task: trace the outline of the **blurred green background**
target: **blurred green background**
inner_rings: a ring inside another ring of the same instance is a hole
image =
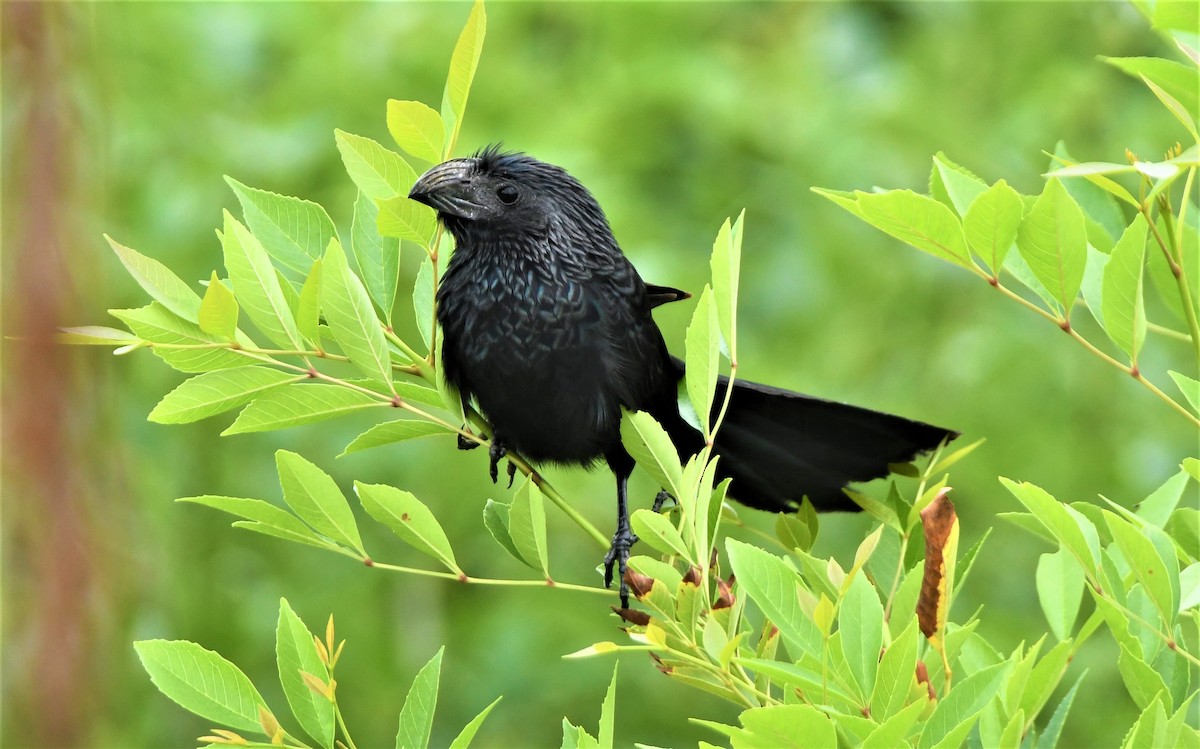
[[[133,639],[192,639],[240,664],[275,706],[285,704],[274,673],[274,628],[280,595],[315,629],[332,611],[348,644],[339,669],[339,696],[361,747],[391,743],[400,702],[416,669],[444,642],[446,653],[433,745],[445,744],[483,705],[505,695],[478,738],[478,746],[558,746],[563,715],[594,730],[612,660],[562,660],[562,654],[622,635],[599,599],[566,592],[465,587],[364,569],[340,557],[230,529],[225,516],[170,500],[205,493],[279,499],[272,452],[295,449],[333,472],[345,489],[355,478],[408,488],[435,509],[468,572],[497,577],[525,574],[492,541],[479,522],[485,498],[507,496],[486,478],[486,454],[456,452],[448,440],[430,440],[333,459],[368,422],[352,419],[264,435],[217,438],[231,415],[179,428],[148,424],[144,415],[182,377],[145,351],[117,359],[100,349],[66,349],[49,343],[54,325],[114,324],[104,311],[146,302],[100,237],[102,232],[166,263],[186,279],[205,279],[221,262],[214,230],[224,208],[240,213],[222,177],[320,202],[346,231],[355,194],[333,142],[334,127],[388,141],[383,108],[388,97],[439,102],[449,55],[470,6],[458,3],[3,4],[4,530],[3,741],[4,746],[181,747],[211,728],[156,693],[133,655]],[[707,252],[723,218],[747,208],[740,332],[743,376],[943,424],[988,442],[952,475],[965,548],[996,526],[953,617],[985,607],[981,629],[1003,651],[1046,632],[1032,584],[1038,554],[1051,550],[993,516],[1017,508],[995,477],[1034,481],[1065,501],[1108,496],[1129,506],[1151,492],[1196,445],[1196,433],[1149,394],[977,279],[876,233],[808,188],[926,187],[931,155],[939,150],[984,177],[1035,194],[1058,138],[1080,159],[1120,161],[1126,147],[1153,159],[1184,134],[1141,84],[1096,60],[1096,56],[1173,55],[1130,6],[1117,3],[924,3],[490,4],[487,37],[459,145],[463,153],[496,140],[567,167],[596,193],[625,249],[647,280],[697,291],[707,279]],[[718,738],[686,718],[734,721],[736,709],[667,680],[644,657],[624,656],[618,691],[618,741],[674,746]],[[1102,634],[1079,656],[1065,682],[1089,668],[1062,745],[1115,745],[1136,714],[1116,675],[1116,647]],[[550,512],[551,559],[560,579],[592,583],[601,552],[558,512]],[[550,471],[551,478],[600,528],[611,528],[612,494],[608,472]],[[869,523],[858,516],[824,517],[818,552],[848,560]],[[364,538],[376,559],[422,563],[369,520]],[[690,305],[671,305],[657,314],[668,341],[680,353]],[[1155,339],[1143,367],[1162,384],[1178,344]],[[417,257],[403,258],[401,288],[411,286]],[[741,516],[768,527],[773,518],[747,511]],[[642,477],[638,505],[654,493]]]

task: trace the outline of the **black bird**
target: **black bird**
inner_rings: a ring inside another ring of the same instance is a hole
[[[494,145],[468,158],[452,159],[430,169],[413,186],[408,197],[434,208],[457,244],[437,293],[437,317],[443,329],[442,364],[446,380],[459,390],[465,405],[473,399],[492,425],[491,474],[495,481],[497,461],[510,449],[533,461],[590,466],[603,459],[617,477],[618,526],[605,562],[605,585],[610,586],[617,565],[622,608],[629,608],[623,571],[635,538],[629,526],[626,486],[635,463],[619,439],[622,408],[647,411],[661,423],[684,458],[703,447],[703,437],[680,416],[676,394],[684,363],[670,355],[650,311],[654,306],[688,296],[678,290],[646,284],[619,248],[602,210],[590,192],[563,169],[519,153],[503,153]],[[899,417],[749,382],[735,381],[727,416],[714,445],[721,477],[732,477],[729,495],[748,506],[771,511],[794,511],[803,495],[819,510],[859,510],[841,489],[847,484],[886,476],[889,464],[905,462],[959,435],[952,431]],[[728,383],[718,385],[718,404]]]

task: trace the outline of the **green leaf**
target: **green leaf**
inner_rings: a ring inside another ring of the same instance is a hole
[[[798,574],[782,559],[751,545],[729,538],[726,542],[728,559],[739,584],[777,627],[793,658],[798,658],[805,653],[821,660],[823,653],[823,638],[813,621],[804,614],[795,590],[803,587]]]
[[[685,377],[688,395],[705,435],[709,437],[713,397],[715,393],[718,373],[720,333],[719,323],[710,287],[705,286],[694,311],[691,322],[686,333],[686,360]]]
[[[775,529],[776,536],[787,549],[799,549],[805,551],[810,550],[813,542],[813,535],[811,530],[805,522],[797,516],[785,513],[779,513],[776,518]]]
[[[1180,297],[1180,291],[1177,280],[1169,266],[1164,253],[1157,249],[1150,252],[1147,261],[1149,275],[1152,283],[1164,303],[1174,316],[1181,320],[1186,318],[1184,305]],[[1176,227],[1182,231],[1180,246],[1182,257],[1182,269],[1184,276],[1190,279],[1195,278],[1200,265],[1200,238],[1195,227],[1188,221]],[[1166,228],[1160,217],[1158,228],[1165,237]],[[1193,290],[1193,304],[1197,303],[1196,294]]]
[[[364,409],[388,406],[386,402],[361,392],[338,385],[301,383],[288,387],[274,389],[259,397],[248,405],[221,435],[268,431],[302,425],[340,416]]]
[[[298,454],[284,450],[278,450],[275,455],[276,463],[285,501],[295,512],[317,532],[353,549],[362,556],[366,556],[355,520],[348,502],[332,478],[315,465]]]
[[[1038,280],[1061,307],[1065,318],[1069,319],[1070,311],[1080,290],[1086,258],[1086,241],[1082,211],[1058,179],[1050,179],[1019,228],[1017,240],[1018,250]]]
[[[1174,381],[1181,392],[1194,411],[1200,413],[1200,382],[1187,376],[1169,369],[1168,373]]]
[[[322,206],[310,201],[249,187],[227,176],[226,181],[232,188],[242,207],[246,224],[269,256],[298,277],[306,275],[313,261],[317,259],[336,235],[334,224]],[[235,280],[235,293],[241,293]]]
[[[884,652],[878,663],[877,676],[870,694],[870,705],[872,716],[881,721],[906,711],[905,705],[915,684],[915,672],[920,634],[918,621],[915,616],[910,616],[906,627]],[[893,615],[893,619],[901,618]]]
[[[377,201],[378,208],[377,229],[382,237],[394,237],[415,242],[428,251],[432,244],[436,228],[436,213],[429,207],[403,196]]]
[[[644,542],[656,550],[668,555],[676,555],[690,562],[694,562],[685,542],[679,532],[667,517],[648,509],[638,509],[631,515],[631,523],[634,533]]]
[[[107,235],[103,235],[111,247],[136,282],[156,301],[176,315],[191,322],[197,322],[201,302],[197,293],[168,268],[159,262],[117,242]]]
[[[247,519],[251,523],[236,522],[232,524],[236,527],[241,527],[285,539],[326,549],[336,548],[331,542],[318,536],[298,518],[285,510],[263,500],[222,496],[205,495],[175,500],[210,507]],[[278,531],[276,534],[265,527]]]
[[[850,671],[864,696],[871,695],[875,686],[883,642],[884,610],[874,587],[862,573],[854,576],[838,608],[838,621],[843,652]]]
[[[1169,703],[1170,698],[1166,685],[1160,675],[1135,652],[1122,644],[1118,663],[1119,669],[1128,692],[1139,709],[1145,709],[1158,698],[1161,693]]]
[[[422,260],[415,278],[412,296],[415,323],[426,349],[430,348],[431,333],[434,323],[434,295],[433,262],[427,254]]]
[[[182,372],[200,372],[246,366],[252,360],[225,347],[225,342],[202,331],[196,323],[188,321],[171,312],[157,301],[145,307],[126,310],[109,310],[110,314],[123,321],[138,338],[157,344],[195,346],[207,344],[219,344],[209,348],[195,348],[173,349],[164,347],[152,346],[154,353],[170,366]]]
[[[60,327],[57,342],[69,345],[97,345],[122,347],[138,343],[141,339],[127,331],[105,326],[75,326],[73,327]]]
[[[244,673],[233,664],[216,653],[189,641],[143,640],[133,644],[144,668],[157,688],[166,696],[189,711],[210,721],[236,729],[261,733],[258,708],[266,706],[262,697]]]
[[[1138,214],[1115,245],[1104,268],[1101,306],[1105,328],[1114,343],[1126,353],[1135,364],[1145,337],[1147,325],[1143,297],[1143,271],[1145,246],[1148,233],[1148,226],[1143,216]]]
[[[861,749],[894,749],[910,746],[904,740],[909,734],[910,730],[922,713],[927,709],[929,704],[927,700],[916,700],[885,720],[881,721],[879,726],[865,737],[861,745]]]
[[[502,697],[497,697],[494,701],[485,708],[470,721],[450,743],[449,749],[468,749],[472,740],[485,719],[486,719],[494,707],[501,701]]]
[[[881,193],[856,192],[864,220],[893,237],[942,259],[967,268],[974,267],[970,260],[960,220],[950,208],[935,199],[907,190],[892,190]]]
[[[1035,743],[1039,749],[1056,749],[1063,726],[1080,684],[1086,675],[1086,670],[1078,678],[1059,703],[1046,726],[1042,734]]]
[[[1101,56],[1100,59],[1126,73],[1136,79],[1146,78],[1174,97],[1189,112],[1197,112],[1200,108],[1200,96],[1197,92],[1195,68],[1171,60],[1149,57],[1107,57]]]
[[[527,480],[515,494],[508,516],[508,527],[513,541],[520,555],[530,566],[541,570],[546,579],[550,579],[548,568],[546,522],[543,498],[540,490],[532,480]]]
[[[355,481],[355,490],[363,506],[374,519],[390,528],[400,539],[419,551],[433,557],[459,576],[465,576],[457,564],[446,534],[431,511],[411,493],[386,485],[373,485]]]
[[[1089,243],[1087,250],[1087,261],[1081,286],[1081,292],[1089,311],[1093,317],[1102,327],[1105,325],[1103,311],[1103,280],[1105,268],[1109,261],[1109,256],[1098,250]]]
[[[413,156],[423,160],[436,163],[442,160],[445,140],[445,128],[442,118],[437,111],[418,101],[389,99],[387,103],[387,113],[386,117],[388,129],[394,140],[403,150]]]
[[[1099,228],[1103,242],[1093,238],[1097,236],[1094,228],[1090,227],[1086,230],[1090,243],[1107,253],[1126,227],[1126,220],[1113,194],[1108,190],[1086,179],[1065,179],[1063,185],[1080,207],[1085,217],[1085,225],[1090,223]],[[1059,163],[1072,163],[1076,161],[1068,151],[1064,142],[1059,141],[1050,162],[1051,175],[1054,176],[1055,165]]]
[[[400,155],[369,138],[335,129],[335,140],[347,172],[362,194],[373,200],[381,200],[406,194],[417,178],[415,171]]]
[[[1158,749],[1167,745],[1164,737],[1167,721],[1166,711],[1162,700],[1156,700],[1151,701],[1142,712],[1129,731],[1121,745],[1122,749]]]
[[[1061,310],[1061,306],[1052,293],[1043,286],[1020,252],[1011,252],[1004,258],[1004,270],[1023,285],[1036,293],[1038,297],[1042,299],[1048,309],[1057,313]]]
[[[613,749],[614,743],[615,703],[615,696],[619,661],[614,666],[613,674],[601,707],[601,712],[598,730],[598,744],[601,749]],[[477,7],[481,6],[480,2]]]
[[[397,290],[399,274],[400,240],[395,238],[383,238],[378,231],[378,207],[361,192],[356,200],[351,235],[351,246],[364,286],[386,321],[390,324]]]
[[[454,434],[444,426],[431,421],[410,419],[399,419],[375,425],[356,437],[348,444],[339,457],[371,448],[422,437]]]
[[[484,525],[492,536],[509,554],[522,563],[537,569],[538,565],[525,559],[518,549],[509,529],[510,506],[488,498],[484,510]]]
[[[320,321],[322,284],[322,259],[314,261],[299,293],[297,304],[296,318],[297,328],[303,337],[319,350],[321,349]]]
[[[285,349],[305,350],[291,309],[284,295],[279,278],[264,248],[256,237],[226,211],[222,239],[225,265],[235,292],[243,310],[268,339]],[[312,261],[307,259],[304,268],[306,273]]]
[[[574,726],[564,717],[563,724],[563,739],[561,745],[562,749],[598,749],[599,745],[597,740],[585,731],[583,728]]]
[[[293,713],[303,729],[323,747],[332,748],[335,725],[333,704],[330,700],[310,689],[300,673],[306,673],[325,681],[329,679],[328,671],[317,650],[313,636],[293,610],[285,598],[281,598],[276,633],[276,656],[281,685]]]
[[[441,116],[445,122],[446,148],[440,153],[449,157],[449,148],[456,142],[472,83],[480,57],[486,32],[486,14],[482,0],[477,0],[473,5],[466,24],[457,41],[452,55],[441,107]]]
[[[425,749],[429,744],[433,719],[437,701],[442,658],[444,650],[444,645],[437,652],[430,661],[423,666],[415,677],[407,695],[400,714],[399,727],[396,739],[396,749]]]
[[[413,382],[401,380],[394,383],[396,393],[405,402],[425,405],[441,409],[452,410],[454,406],[446,403],[441,393],[437,389]]]
[[[837,749],[838,743],[835,725],[825,713],[809,705],[793,704],[753,708],[740,713],[739,720],[748,736],[742,738],[734,735],[732,745],[737,749],[759,749],[792,747],[807,749]]]
[[[955,683],[952,689],[941,699],[925,724],[916,746],[921,749],[937,746],[951,733],[963,729],[964,724],[969,725],[977,720],[983,708],[996,696],[1010,663],[1005,662],[982,669]]]
[[[621,435],[623,444],[640,467],[647,471],[659,486],[665,489],[674,497],[682,497],[684,487],[682,470],[676,449],[664,429],[646,412],[626,412],[622,414]]]
[[[201,374],[186,380],[160,400],[148,416],[149,421],[164,424],[178,424],[194,422],[244,405],[275,387],[304,379],[306,375],[291,374],[271,368],[254,366],[244,366],[236,368],[213,371]]]
[[[931,194],[936,198],[933,191],[944,192],[950,206],[961,216],[965,216],[969,208],[978,197],[987,190],[987,185],[982,179],[963,167],[953,162],[942,152],[938,152],[933,158],[933,169],[931,173]]]
[[[1112,537],[1143,588],[1153,602],[1155,608],[1169,627],[1173,627],[1179,609],[1178,570],[1176,559],[1172,550],[1167,561],[1145,533],[1150,528],[1140,529],[1112,512],[1104,511],[1105,520]],[[1174,569],[1168,570],[1168,562]]]
[[[1200,132],[1198,132],[1195,119],[1192,113],[1186,108],[1172,95],[1145,75],[1140,75],[1142,80],[1151,90],[1160,101],[1185,128],[1193,141],[1200,141]]]
[[[344,252],[335,238],[330,243],[323,262],[321,296],[321,306],[335,338],[345,354],[372,381],[392,392],[391,361],[381,322],[377,317],[365,287],[349,268]]]
[[[1019,194],[1004,181],[1000,180],[982,193],[971,203],[963,218],[963,230],[968,244],[975,254],[979,256],[995,277],[999,276],[1006,255],[1015,242],[1022,217],[1023,205]]]
[[[233,340],[237,334],[238,305],[233,293],[221,282],[214,270],[201,304],[198,315],[198,323],[201,330],[216,337]]]
[[[1036,582],[1039,601],[1054,636],[1061,642],[1070,637],[1082,601],[1084,581],[1084,574],[1076,561],[1061,547],[1056,553],[1041,555],[1036,569]]]
[[[743,222],[745,214],[744,209],[732,225],[728,219],[723,223],[714,242],[710,258],[713,298],[721,332],[731,358],[736,358],[736,333],[737,309]]]
[[[1089,576],[1094,576],[1099,564],[1099,542],[1095,527],[1085,518],[1069,507],[1059,502],[1041,488],[1027,482],[1017,483],[1002,477],[1000,481],[1077,560]]]

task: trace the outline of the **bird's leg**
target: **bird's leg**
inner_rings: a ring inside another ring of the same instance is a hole
[[[605,573],[605,587],[610,589],[613,579],[613,569],[615,563],[619,582],[619,591],[622,609],[629,608],[629,593],[625,578],[626,567],[631,548],[639,539],[632,532],[628,514],[627,501],[627,488],[628,474],[619,471],[616,475],[617,481],[617,496],[618,512],[617,527],[609,550],[604,559]]]
[[[493,437],[489,450],[489,474],[491,479],[494,484],[498,482],[498,463],[507,453],[507,449],[498,438]]]

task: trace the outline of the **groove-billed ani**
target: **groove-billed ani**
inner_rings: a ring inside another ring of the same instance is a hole
[[[650,312],[654,306],[688,296],[676,289],[646,285],[620,249],[594,196],[564,170],[518,153],[503,153],[493,146],[469,158],[449,160],[429,170],[414,184],[408,197],[433,207],[457,244],[437,294],[437,317],[443,329],[442,364],[447,381],[459,390],[465,405],[473,398],[492,425],[491,472],[495,481],[496,463],[510,448],[534,462],[593,464],[603,457],[617,478],[618,526],[605,562],[605,584],[611,586],[614,562],[621,582],[621,607],[629,607],[623,571],[634,537],[627,517],[626,484],[635,463],[620,442],[621,408],[647,411],[661,423],[684,458],[700,450],[704,439],[680,414],[676,394],[684,363],[670,355]],[[729,495],[746,505],[770,511],[791,511],[804,495],[820,510],[858,510],[841,489],[845,484],[885,476],[890,463],[906,462],[958,433],[915,421],[753,383],[736,380],[726,419],[715,442],[720,477],[732,477]],[[718,404],[728,384],[724,379],[718,389]]]

